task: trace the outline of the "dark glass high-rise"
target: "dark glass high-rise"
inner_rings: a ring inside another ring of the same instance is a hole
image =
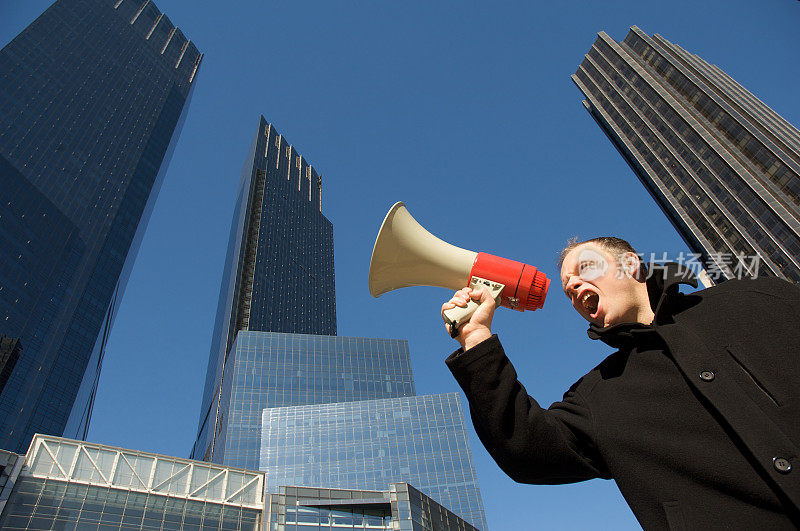
[[[108,335],[138,247],[180,131],[202,55],[153,3],[134,0],[58,0],[0,51],[0,293],[0,334],[19,340],[21,348],[0,394],[0,448],[24,453],[35,432],[82,438],[86,435]]]
[[[584,106],[616,147],[712,277],[716,280],[759,275],[776,276],[795,282],[800,281],[800,132],[720,69],[658,35],[650,36],[634,25],[620,44],[602,31],[572,78],[585,96]]]
[[[241,354],[234,344],[240,332],[264,332],[336,335],[336,315],[332,224],[321,212],[322,178],[276,129],[261,116],[241,176],[221,286],[202,402],[198,435],[192,454],[195,459],[213,459],[215,444],[225,418],[220,417],[219,402],[229,400],[230,387],[223,386],[224,376],[231,375]],[[222,459],[222,449],[216,445],[217,458]],[[257,464],[257,450],[253,457]],[[255,418],[260,419],[260,408]]]
[[[338,489],[386,490],[393,482],[408,482],[482,530],[487,526],[458,398],[454,395],[416,396],[408,346],[405,340],[337,336],[336,327],[332,225],[321,213],[321,177],[262,116],[242,172],[226,260],[198,429],[191,457],[229,466],[270,471],[267,491],[278,492],[282,486],[299,485]],[[322,419],[328,422],[324,436],[318,428]],[[303,466],[286,467],[289,457]]]

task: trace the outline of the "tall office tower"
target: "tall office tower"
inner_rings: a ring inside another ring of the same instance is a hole
[[[271,478],[266,490],[276,493],[283,487],[312,486],[327,489],[386,491],[392,483],[407,482],[474,525],[485,529],[483,507],[457,397],[448,395],[416,397],[407,341],[337,336],[333,276],[332,225],[320,212],[320,179],[311,167],[296,153],[262,116],[242,173],[215,324],[197,436],[191,456],[196,459],[248,469],[268,468]],[[288,476],[283,469],[287,454],[309,465],[300,473]],[[328,423],[324,442],[308,423],[322,418]],[[305,422],[302,435],[297,415]],[[342,454],[332,451],[340,443]]]
[[[133,0],[58,0],[0,52],[0,294],[0,334],[19,339],[20,351],[0,396],[0,448],[24,453],[35,431],[84,438],[88,426],[106,341],[137,250],[177,139],[202,55],[152,2]]]
[[[584,106],[614,144],[695,254],[699,255],[708,272],[719,280],[754,274],[776,276],[798,282],[800,277],[800,132],[713,64],[707,62],[658,35],[651,37],[634,25],[623,42],[617,43],[602,31],[572,79],[585,96]]]
[[[233,348],[239,332],[252,331],[336,335],[336,319],[332,223],[321,213],[321,177],[262,116],[251,144],[241,176],[222,280],[202,402],[198,436],[191,456],[200,459],[222,459],[221,448],[214,443],[227,418],[219,408],[220,402],[229,400],[231,378],[240,352]],[[257,451],[253,462],[257,464]]]

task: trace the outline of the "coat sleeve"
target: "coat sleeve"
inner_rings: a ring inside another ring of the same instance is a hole
[[[481,441],[503,471],[517,482],[539,484],[555,484],[570,483],[599,477],[610,480],[610,475],[596,449],[593,425],[590,410],[578,391],[581,381],[571,387],[561,400],[544,409],[527,393],[523,385],[518,381],[516,371],[506,356],[496,335],[465,352],[460,349],[446,359],[446,363],[467,396],[474,426]]]

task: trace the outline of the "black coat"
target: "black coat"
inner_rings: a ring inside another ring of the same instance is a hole
[[[641,525],[646,529],[782,529],[800,526],[800,288],[779,279],[732,280],[715,287],[686,295],[678,292],[678,283],[696,284],[692,276],[673,264],[648,279],[648,290],[656,317],[653,325],[631,323],[602,328],[590,326],[589,335],[619,349],[572,386],[560,401],[543,410],[526,392],[495,335],[466,352],[459,350],[445,361],[466,394],[477,434],[500,467],[517,482],[544,484],[570,483],[595,478],[614,479]]]

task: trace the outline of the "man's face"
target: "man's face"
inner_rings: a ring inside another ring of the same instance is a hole
[[[607,326],[624,322],[632,322],[637,320],[641,298],[641,284],[632,275],[639,263],[633,261],[627,265],[628,269],[623,268],[614,257],[600,245],[593,243],[585,243],[574,248],[566,256],[561,269],[561,279],[564,292],[580,315],[586,320],[599,326]]]

